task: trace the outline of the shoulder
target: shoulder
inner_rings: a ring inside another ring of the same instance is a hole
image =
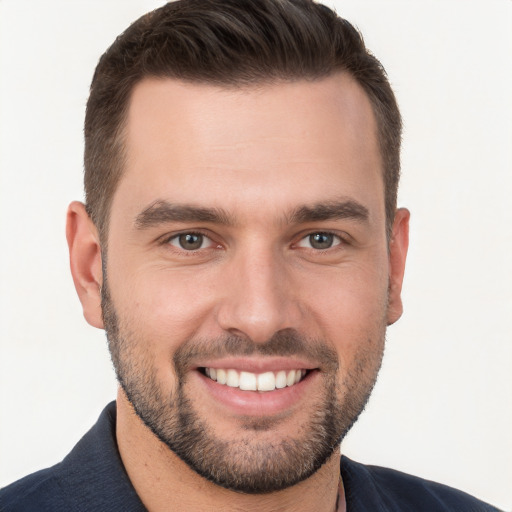
[[[87,432],[63,461],[50,468],[39,471],[19,480],[0,490],[0,512],[53,512],[57,511],[76,512],[94,512],[105,511],[140,512],[145,510],[127,476],[118,451],[115,433],[116,410],[115,403],[111,403],[104,409],[95,425]]]
[[[387,468],[360,464],[342,456],[341,470],[348,502],[354,502],[354,510],[370,510],[371,508],[361,506],[366,500],[373,510],[386,511],[406,511],[413,510],[420,512],[500,512],[497,508],[483,502],[468,494],[445,485]],[[373,500],[370,504],[369,499]]]
[[[60,486],[60,479],[59,475],[60,469],[60,463],[52,467],[42,470],[27,476],[19,480],[0,490],[0,509],[2,512],[33,511],[48,511],[61,510],[64,505],[62,494],[63,490]]]

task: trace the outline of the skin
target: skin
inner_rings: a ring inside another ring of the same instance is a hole
[[[370,389],[380,366],[386,326],[396,321],[403,311],[400,296],[408,242],[408,210],[397,210],[390,241],[386,238],[383,179],[374,118],[369,99],[351,77],[343,73],[313,82],[302,81],[236,89],[180,83],[174,80],[144,80],[134,89],[127,120],[126,169],[113,198],[109,230],[107,271],[110,293],[124,334],[134,340],[132,357],[148,359],[163,393],[173,393],[178,381],[169,362],[178,349],[193,339],[219,339],[227,334],[250,338],[255,344],[264,344],[277,332],[292,329],[311,339],[320,339],[338,355],[337,392],[341,404],[347,393],[348,374],[359,374],[359,386]],[[338,491],[341,497],[340,510],[344,510],[343,486],[339,486],[339,450],[335,450],[325,464],[309,478],[284,490],[259,496],[236,493],[209,482],[192,470],[146,428],[121,389],[118,395],[117,441],[128,475],[148,510],[335,510]],[[81,202],[69,205],[67,233],[73,277],[88,323],[103,329],[101,310],[102,263],[100,239]],[[274,442],[284,439],[301,439],[311,408],[323,396],[323,368],[319,368],[296,400],[277,413],[262,408],[260,416],[276,420],[272,429],[251,432],[254,442]],[[184,387],[197,415],[204,420],[218,439],[239,442],[247,436],[242,416],[206,392],[197,370],[189,368]],[[223,209],[231,223],[168,220],[140,228],[136,218],[156,201]],[[318,220],[293,217],[294,210],[306,206],[348,202],[364,207],[365,218],[342,217]],[[193,231],[209,237],[199,250],[187,251],[180,247],[175,234]],[[334,233],[334,245],[322,251],[311,247],[309,235],[320,232]],[[265,358],[255,355],[256,364],[265,364]]]

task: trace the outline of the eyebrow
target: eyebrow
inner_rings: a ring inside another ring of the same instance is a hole
[[[290,217],[290,222],[295,223],[316,222],[330,220],[336,220],[349,219],[361,222],[367,222],[369,218],[369,212],[367,208],[361,204],[353,200],[344,200],[340,201],[333,201],[324,203],[320,203],[310,206],[303,206],[299,207],[293,211]]]
[[[234,218],[227,212],[220,208],[210,208],[179,204],[173,204],[164,200],[156,200],[135,217],[135,227],[141,230],[171,222],[205,222],[231,226],[236,224]],[[305,205],[297,208],[287,217],[287,222],[291,224],[297,224],[309,222],[317,222],[329,220],[348,219],[364,222],[369,219],[369,212],[366,207],[353,200],[344,200],[316,204],[309,206]]]
[[[135,226],[139,229],[145,229],[170,222],[206,222],[227,225],[233,225],[234,221],[231,217],[225,210],[218,208],[209,208],[178,204],[173,204],[163,200],[157,200],[150,205],[135,217]]]

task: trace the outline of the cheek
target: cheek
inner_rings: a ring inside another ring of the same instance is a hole
[[[144,336],[150,344],[162,350],[174,350],[178,345],[195,336],[211,307],[212,299],[212,291],[201,284],[203,280],[196,277],[179,274],[175,272],[165,270],[140,272],[138,276],[120,283],[117,296],[114,300],[115,304],[119,306],[119,314],[121,318],[131,319],[131,328]]]
[[[344,269],[335,269],[321,279],[317,276],[312,277],[309,288],[316,286],[316,293],[309,293],[307,298],[309,308],[318,316],[323,319],[323,323],[327,325],[348,327],[352,325],[361,329],[371,328],[375,321],[376,317],[381,321],[381,316],[386,309],[388,292],[388,277],[386,265],[352,265]],[[323,286],[318,286],[320,282]]]
[[[321,332],[315,334],[331,342],[337,351],[341,367],[354,366],[354,360],[360,358],[363,352],[379,354],[382,349],[386,324],[388,277],[384,270],[378,271],[376,266],[357,269],[353,267],[345,272],[333,273],[320,292],[310,297],[308,308]]]

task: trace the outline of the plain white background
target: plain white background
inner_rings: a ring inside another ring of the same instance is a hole
[[[512,4],[509,0],[463,1],[337,1],[337,11],[361,29],[369,46],[385,65],[398,98],[405,122],[402,184],[398,203],[412,210],[411,247],[404,288],[405,315],[389,332],[386,359],[370,405],[341,447],[347,455],[363,462],[390,466],[463,489],[508,510],[512,508],[512,136]],[[69,273],[64,231],[66,205],[73,199],[82,199],[82,124],[89,83],[97,60],[116,35],[141,14],[164,3],[156,0],[58,1],[0,0],[0,246],[0,486],[61,459],[95,420],[105,404],[115,397],[116,386],[103,333],[85,324]]]

